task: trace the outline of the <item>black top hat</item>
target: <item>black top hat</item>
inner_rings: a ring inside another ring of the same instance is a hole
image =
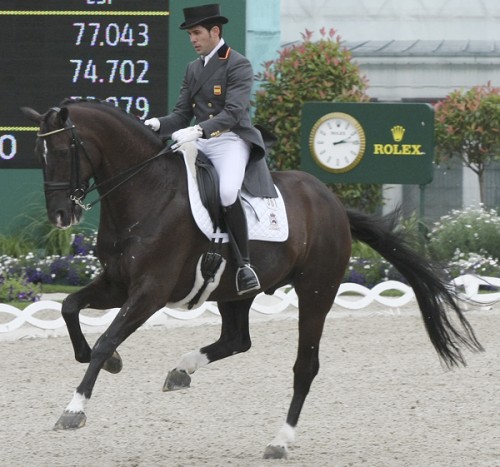
[[[229,20],[220,14],[220,8],[219,4],[210,4],[183,9],[185,20],[185,22],[180,25],[180,29],[187,29],[205,23],[213,23],[226,24]]]

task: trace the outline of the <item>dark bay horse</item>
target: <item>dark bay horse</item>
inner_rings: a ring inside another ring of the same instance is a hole
[[[93,282],[65,298],[62,309],[77,361],[90,364],[71,401],[56,424],[55,429],[81,428],[86,422],[85,408],[101,368],[114,373],[121,371],[121,359],[116,350],[121,343],[159,309],[188,295],[192,287],[198,258],[208,249],[209,241],[198,229],[191,215],[187,193],[186,169],[180,153],[171,151],[154,158],[164,147],[159,138],[138,120],[106,103],[67,100],[43,114],[28,108],[22,109],[26,116],[40,127],[35,150],[43,166],[46,203],[49,220],[61,229],[78,223],[82,214],[82,201],[92,177],[97,184],[101,205],[97,250],[103,271]],[[326,316],[332,306],[351,254],[351,237],[367,243],[396,267],[413,288],[430,340],[444,363],[449,366],[465,364],[461,349],[482,350],[453,293],[434,266],[413,249],[404,233],[397,229],[396,220],[365,215],[347,210],[325,185],[310,175],[299,171],[273,173],[274,181],[285,201],[289,222],[289,237],[284,243],[251,242],[251,257],[258,271],[263,291],[271,295],[279,287],[290,284],[295,288],[299,306],[299,328],[298,351],[294,368],[293,395],[285,424],[264,451],[265,458],[284,458],[312,382],[319,369],[319,346]],[[217,341],[183,356],[167,377],[164,389],[188,388],[192,374],[200,367],[250,349],[249,311],[255,295],[239,296],[235,290],[233,266],[229,262],[218,286],[208,299],[217,302],[222,320],[221,334]],[[91,349],[83,334],[79,322],[80,309],[87,307],[97,309],[121,308],[116,317]],[[221,254],[227,258],[230,253],[224,244]]]

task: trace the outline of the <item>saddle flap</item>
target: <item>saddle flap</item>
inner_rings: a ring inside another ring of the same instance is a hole
[[[198,152],[195,163],[196,169],[196,177],[201,200],[203,204],[206,208],[212,221],[215,232],[219,226],[220,228],[221,210],[220,201],[219,182],[218,175],[213,165],[209,160],[204,153],[198,150]]]

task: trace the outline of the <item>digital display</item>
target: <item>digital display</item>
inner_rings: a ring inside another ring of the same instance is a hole
[[[167,113],[168,83],[168,41],[169,5],[167,0],[1,0],[0,9],[0,168],[34,168],[39,166],[33,155],[35,135],[38,128],[31,126],[19,109],[23,106],[31,107],[42,113],[66,98],[95,98],[112,102],[142,120]]]

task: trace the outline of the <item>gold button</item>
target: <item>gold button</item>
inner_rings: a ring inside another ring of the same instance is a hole
[[[211,133],[211,137],[216,137],[220,135],[220,131],[215,131]]]
[[[209,119],[212,119],[214,117],[211,113],[209,116]]]
[[[195,108],[196,106],[195,102],[194,104],[193,102],[192,107]]]
[[[210,102],[208,102],[208,107],[211,108],[212,108],[213,104]]]

